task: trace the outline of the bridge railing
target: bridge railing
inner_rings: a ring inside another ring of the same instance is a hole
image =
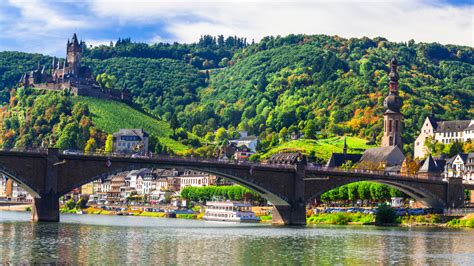
[[[32,153],[30,154],[45,154],[47,153],[47,149],[41,148],[10,148],[12,149],[2,148],[4,149],[0,149],[0,151],[11,152]]]
[[[276,168],[284,168],[291,169],[296,167],[292,164],[271,164],[263,162],[256,162],[233,160],[222,160],[214,158],[188,157],[184,157],[169,155],[158,154],[146,155],[142,155],[119,153],[86,153],[78,151],[70,152],[72,151],[59,151],[63,154],[68,155],[79,155],[99,157],[108,158],[115,158],[138,159],[157,159],[166,161],[179,162],[206,162],[215,164],[230,165],[237,165],[260,166]]]
[[[312,170],[329,172],[338,173],[346,173],[351,174],[349,173],[360,174],[364,174],[376,176],[388,176],[402,178],[423,179],[418,175],[417,174],[405,175],[398,174],[391,172],[387,171],[375,170],[366,169],[354,168],[347,169],[331,167],[321,166],[309,166],[305,169],[308,170]]]
[[[256,162],[233,160],[224,160],[213,158],[189,157],[182,157],[170,155],[157,154],[143,155],[119,153],[115,153],[95,152],[87,153],[80,151],[60,150],[59,153],[66,155],[79,155],[99,157],[110,158],[156,159],[177,162],[205,162],[224,165],[237,165],[258,166],[276,168],[295,169],[295,164],[272,164],[264,162]],[[316,166],[311,164],[306,166],[306,170],[311,170],[335,173],[361,174],[372,175],[375,177],[383,176],[397,178],[407,178],[425,180],[427,180],[416,174],[408,175],[402,175],[387,171],[363,169],[354,168],[346,169],[322,166]],[[2,149],[2,151],[9,151],[39,154],[43,154],[47,153],[47,149],[39,148],[33,149]]]

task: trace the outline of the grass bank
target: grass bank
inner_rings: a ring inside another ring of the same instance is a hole
[[[73,100],[79,102],[83,102],[88,105],[91,113],[93,122],[97,128],[109,133],[113,133],[122,128],[143,128],[146,132],[159,138],[160,142],[171,148],[171,149],[179,154],[190,148],[175,140],[170,138],[173,132],[168,123],[157,119],[138,110],[122,102],[86,97],[74,97]]]
[[[309,155],[311,151],[314,151],[316,156],[325,160],[328,160],[333,152],[342,152],[344,144],[344,137],[332,137],[330,138],[317,140],[305,139],[292,140],[281,144],[271,149],[266,153],[262,155],[262,158],[267,158],[274,154],[285,151],[292,152],[301,152],[304,154]],[[361,153],[368,148],[375,147],[367,144],[367,140],[355,137],[347,137],[348,151],[352,153]]]
[[[447,227],[460,228],[464,227],[467,228],[474,228],[474,214],[471,214],[459,219],[456,218],[451,220],[452,221],[447,222]]]
[[[307,217],[307,224],[335,224],[339,225],[356,224],[366,225],[367,224],[373,224],[375,221],[375,216],[371,214],[353,213],[332,213],[328,214],[325,213],[321,214],[317,214]]]

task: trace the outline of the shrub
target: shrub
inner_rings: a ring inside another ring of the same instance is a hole
[[[263,221],[265,221],[272,220],[272,216],[270,215],[263,215],[258,217]]]
[[[176,218],[185,219],[196,219],[197,217],[197,215],[195,214],[178,214],[177,213]]]
[[[29,206],[25,208],[25,211],[31,211],[32,210],[30,206]]]
[[[427,221],[427,220],[424,216],[420,215],[418,216],[416,216],[416,222],[419,223],[426,223]]]
[[[334,224],[342,225],[346,225],[351,221],[351,217],[342,213],[337,213],[334,218],[333,221]]]
[[[389,224],[393,224],[398,222],[396,212],[393,208],[386,204],[381,204],[378,209],[376,215],[375,219],[375,223],[378,225]]]

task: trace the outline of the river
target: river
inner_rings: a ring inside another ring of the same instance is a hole
[[[61,223],[34,223],[29,221],[31,215],[26,212],[16,212],[0,211],[0,264],[62,263],[69,264],[165,264],[197,265],[276,264],[304,265],[417,264],[444,264],[465,265],[474,264],[474,229],[412,228],[363,226],[332,226],[276,227],[266,224],[235,224],[176,219],[140,217],[61,214]]]

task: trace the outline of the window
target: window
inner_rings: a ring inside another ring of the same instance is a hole
[[[395,122],[395,132],[398,132],[399,121],[397,119]]]
[[[389,120],[389,132],[392,132],[392,120]],[[390,143],[390,145],[391,145],[391,144]]]

